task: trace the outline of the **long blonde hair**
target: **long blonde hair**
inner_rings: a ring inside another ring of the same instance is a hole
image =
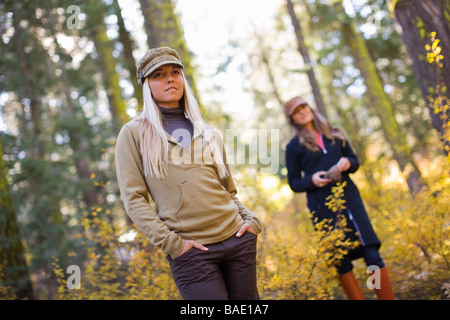
[[[164,179],[168,173],[169,144],[167,139],[166,132],[163,126],[162,115],[153,98],[151,92],[148,82],[148,78],[146,78],[143,84],[143,98],[144,104],[143,109],[138,118],[140,122],[139,130],[140,142],[140,147],[145,175],[155,176],[159,179]],[[185,115],[200,132],[203,136],[203,146],[209,145],[215,163],[217,167],[220,178],[225,178],[228,174],[227,168],[223,160],[223,145],[219,145],[216,135],[218,131],[206,124],[201,115],[200,108],[184,75],[181,70],[184,81],[184,94],[181,102],[184,103],[184,109]]]
[[[310,109],[313,115],[313,120],[312,120],[314,129],[329,139],[333,141],[333,144],[337,139],[343,147],[346,143],[346,138],[343,132],[339,128],[331,126],[324,116],[312,108],[308,105],[305,106]],[[305,145],[307,149],[314,151],[321,151],[316,142],[316,137],[314,136],[304,127],[295,123],[292,116],[290,116],[289,119],[291,125],[294,129],[296,134],[298,137],[301,144]]]

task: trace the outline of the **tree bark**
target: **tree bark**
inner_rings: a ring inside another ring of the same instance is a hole
[[[41,56],[34,56],[27,52],[27,46],[40,46],[32,27],[26,29],[22,27],[20,21],[32,21],[28,15],[29,11],[25,10],[23,3],[17,1],[9,3],[9,9],[13,14],[12,24],[14,28],[14,42],[21,64],[21,70],[17,74],[23,78],[23,88],[16,91],[19,102],[27,98],[30,102],[31,119],[27,119],[27,114],[24,112],[21,131],[22,140],[31,139],[31,143],[26,143],[26,157],[20,161],[20,167],[27,185],[26,212],[27,221],[25,226],[33,228],[36,232],[26,235],[27,246],[32,254],[31,268],[35,271],[36,279],[34,283],[34,295],[39,295],[36,290],[41,287],[45,294],[51,295],[53,291],[51,282],[47,275],[51,273],[52,267],[51,262],[46,260],[45,254],[50,254],[50,250],[46,250],[48,246],[58,244],[64,241],[65,236],[61,228],[63,220],[60,208],[60,202],[55,200],[58,190],[48,182],[52,174],[50,167],[46,159],[49,153],[45,141],[45,128],[42,123],[43,107],[40,83],[38,63],[43,63],[47,57]],[[30,65],[29,61],[36,62]]]
[[[267,70],[267,74],[269,82],[271,85],[274,97],[275,97],[281,108],[283,108],[284,101],[283,100],[281,96],[279,88],[278,88],[274,73],[272,69],[271,62],[270,64],[269,52],[267,48],[264,44],[263,38],[260,34],[256,33],[255,34],[256,38],[257,36],[258,42],[259,52],[259,56],[263,65],[265,66]]]
[[[126,111],[126,104],[122,95],[122,90],[119,84],[119,76],[116,70],[116,60],[113,55],[113,44],[107,35],[107,29],[104,21],[105,17],[105,11],[103,3],[94,0],[90,0],[87,9],[88,23],[93,31],[92,36],[95,45],[104,84],[108,99],[111,114],[117,131],[119,130],[121,126],[129,120],[129,117]]]
[[[27,111],[24,110],[23,123],[23,128],[30,132],[33,138],[33,146],[35,147],[29,149],[29,154],[36,158],[42,158],[44,152],[42,144],[40,142],[40,138],[42,131],[42,126],[40,117],[41,113],[41,109],[33,89],[33,83],[30,66],[25,51],[23,41],[22,28],[19,23],[19,18],[14,15],[13,24],[15,32],[14,43],[21,65],[21,72],[24,79],[24,91],[22,95],[23,100],[28,98],[31,116],[31,120],[28,120],[26,115]],[[14,6],[11,9],[13,13],[21,9]],[[22,105],[26,105],[23,102]]]
[[[361,74],[364,79],[373,106],[372,110],[377,115],[380,120],[382,130],[386,139],[401,170],[406,176],[406,180],[411,194],[413,194],[422,188],[424,184],[419,170],[413,159],[411,150],[407,143],[406,136],[402,133],[396,120],[393,107],[383,88],[383,85],[373,62],[371,59],[363,38],[361,34],[357,33],[354,26],[351,21],[345,21],[342,26],[342,35],[345,42],[349,47],[350,52],[354,59],[356,67],[360,70]],[[405,170],[410,170],[409,175]]]
[[[25,251],[23,246],[18,224],[16,211],[13,204],[7,179],[7,175],[5,163],[3,159],[3,153],[2,140],[0,136],[0,225],[0,264],[4,269],[4,279],[0,279],[3,282],[2,285],[11,287],[16,295],[18,299],[33,299],[33,294],[32,285],[28,271],[28,267],[24,255]]]
[[[303,58],[304,62],[307,67],[307,75],[309,79],[312,90],[314,97],[317,109],[323,116],[327,118],[327,115],[323,100],[318,83],[315,76],[314,71],[308,51],[304,41],[301,26],[296,16],[293,5],[291,0],[287,0],[287,6],[290,16],[296,35],[298,45],[298,49]]]
[[[72,149],[74,154],[73,158],[77,172],[78,180],[81,184],[85,184],[82,193],[86,208],[90,208],[96,204],[97,196],[93,187],[90,178],[91,172],[89,164],[89,158],[84,155],[90,146],[87,138],[78,130],[72,126],[66,126],[70,137],[69,143]],[[66,113],[67,119],[77,119],[80,114],[87,126],[88,124],[82,111],[77,112],[75,104],[70,94],[70,89],[69,80],[67,76],[67,72],[64,66],[65,62],[61,58],[58,62],[61,72],[60,79],[62,80],[57,82],[66,101],[65,105],[67,107],[62,114]],[[57,23],[54,19],[49,10],[46,13],[48,23],[45,26],[49,33],[49,37],[53,38],[55,45],[55,53],[62,57],[65,55],[57,40],[57,33],[54,26]]]
[[[443,106],[450,101],[450,7],[450,1],[446,0],[390,0],[391,7],[400,30],[400,34],[404,44],[407,53],[411,61],[412,67],[420,88],[429,110],[433,126],[439,133],[444,143],[444,152],[448,157],[450,149],[450,142],[448,138],[448,122],[450,118],[450,109]],[[439,45],[442,49],[442,53],[444,57],[441,68],[428,61],[427,56],[426,44],[430,44],[430,32],[436,32],[436,38],[440,40]],[[445,86],[448,91],[436,90],[439,86]],[[441,104],[440,108],[436,109],[439,104]],[[434,102],[438,101],[437,106]]]
[[[127,29],[126,29],[120,6],[118,0],[114,0],[112,5],[114,9],[115,14],[118,20],[119,34],[119,39],[123,46],[123,54],[125,62],[124,65],[130,74],[131,81],[134,89],[134,98],[137,99],[138,105],[140,107],[144,106],[143,105],[142,87],[137,83],[136,71],[136,67],[135,60],[133,56],[133,51],[135,47],[135,44]]]

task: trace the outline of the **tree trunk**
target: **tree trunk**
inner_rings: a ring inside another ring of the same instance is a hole
[[[143,104],[142,88],[137,82],[136,71],[136,67],[135,60],[133,56],[133,51],[135,47],[135,44],[133,40],[125,26],[124,20],[121,13],[121,9],[118,0],[114,0],[112,5],[118,20],[119,34],[119,39],[123,46],[124,65],[130,74],[131,81],[134,89],[134,98],[137,99],[139,109],[142,108]]]
[[[23,126],[27,131],[31,131],[30,133],[33,138],[33,147],[29,149],[29,154],[40,159],[44,153],[43,147],[40,142],[40,139],[42,131],[42,126],[40,117],[41,113],[40,107],[33,89],[33,83],[30,66],[29,65],[29,60],[25,52],[25,47],[22,40],[23,36],[22,28],[19,23],[19,18],[15,16],[13,19],[13,24],[15,32],[14,42],[17,54],[18,54],[21,65],[21,73],[24,79],[24,90],[22,94],[23,100],[28,98],[31,116],[31,120],[26,116],[27,112],[24,108],[23,114]],[[10,10],[15,13],[21,9],[14,6]],[[24,107],[24,103],[21,105]]]
[[[107,93],[111,113],[117,132],[121,126],[129,120],[129,117],[126,111],[126,104],[122,95],[122,90],[119,84],[119,75],[116,71],[116,60],[113,55],[114,46],[112,41],[108,38],[106,25],[104,21],[105,17],[105,9],[103,3],[92,0],[90,0],[87,9],[88,23],[92,31],[92,38],[94,42],[98,56],[99,65],[103,76],[104,87]]]
[[[443,106],[450,101],[450,30],[450,1],[446,0],[397,0],[395,1],[390,1],[392,10],[395,16],[406,51],[411,61],[413,70],[429,110],[433,126],[439,133],[443,139],[444,145],[444,152],[448,157],[449,153],[450,139],[448,139],[448,122],[450,118],[450,109]],[[442,54],[444,57],[441,69],[434,63],[430,63],[427,58],[427,51],[424,47],[428,44],[431,44],[430,37],[430,32],[436,32],[436,38],[440,40],[439,45],[442,49]],[[446,93],[436,89],[443,86],[447,88]]]
[[[348,21],[342,24],[342,35],[345,42],[349,47],[350,52],[354,59],[356,67],[359,69],[364,80],[373,106],[372,110],[379,117],[384,135],[402,172],[406,175],[406,179],[411,195],[422,188],[424,184],[419,170],[413,159],[411,150],[407,142],[406,137],[401,131],[395,117],[392,104],[384,91],[382,82],[371,59],[363,38],[361,34],[357,33],[351,21]],[[410,173],[405,172],[408,169]]]
[[[258,41],[258,50],[259,54],[258,55],[261,60],[262,64],[266,67],[268,79],[271,86],[273,94],[278,103],[282,110],[284,102],[281,96],[279,88],[278,88],[274,73],[272,69],[272,66],[270,62],[270,53],[267,47],[264,43],[263,38],[259,33],[255,32],[255,35]]]
[[[315,76],[314,71],[308,51],[305,44],[302,32],[301,26],[295,14],[294,8],[291,0],[287,0],[287,6],[291,19],[296,35],[298,45],[298,49],[303,58],[305,64],[307,68],[307,73],[310,83],[318,111],[325,117],[327,118],[327,115],[318,83]]]
[[[27,185],[26,212],[27,219],[26,226],[32,228],[34,232],[26,237],[28,247],[32,255],[31,267],[36,273],[36,279],[34,283],[34,295],[39,296],[39,287],[45,295],[51,295],[54,291],[52,287],[53,283],[47,276],[52,273],[52,267],[47,255],[51,255],[54,249],[46,250],[50,246],[57,248],[57,245],[63,243],[65,236],[62,229],[63,221],[59,201],[55,201],[58,190],[48,182],[53,176],[47,159],[48,153],[43,135],[45,128],[42,124],[42,117],[43,113],[41,92],[39,86],[40,79],[36,77],[37,72],[35,64],[27,63],[31,61],[39,61],[37,56],[32,56],[26,51],[27,46],[35,44],[36,36],[31,30],[21,27],[20,20],[30,21],[30,17],[23,14],[28,13],[20,2],[14,2],[9,9],[13,12],[14,42],[21,64],[21,69],[17,75],[23,77],[23,91],[19,89],[16,93],[19,101],[26,99],[30,101],[31,118],[27,120],[27,113],[23,115],[25,127],[21,128],[22,141],[30,139],[32,143],[26,144],[26,157],[20,161],[20,167]],[[46,57],[41,60],[45,61]]]
[[[83,198],[86,208],[92,208],[97,202],[97,196],[90,179],[91,172],[89,165],[89,158],[85,156],[86,151],[90,148],[89,142],[87,137],[83,136],[82,131],[78,130],[72,126],[66,126],[70,137],[69,143],[74,153],[73,159],[77,170],[78,181],[85,186],[83,188]],[[84,121],[87,126],[88,122],[85,118],[82,110],[77,110],[74,102],[70,94],[69,80],[67,77],[67,72],[64,66],[66,62],[61,58],[58,62],[61,72],[60,79],[62,80],[57,82],[66,101],[65,105],[67,107],[62,114],[66,113],[67,119],[78,119],[79,115]],[[55,44],[55,53],[62,57],[65,55],[57,40],[57,33],[54,28],[56,21],[48,9],[46,13],[48,23],[44,24],[49,32],[49,35],[53,40]]]
[[[33,299],[32,285],[28,271],[28,267],[24,255],[25,251],[23,246],[18,224],[16,211],[13,204],[7,179],[6,167],[3,158],[3,151],[1,135],[0,136],[0,225],[0,266],[4,267],[4,279],[0,279],[3,283],[0,284],[4,286],[8,286],[12,288],[18,299]]]
[[[350,109],[344,111],[341,107],[336,107],[335,109],[341,120],[345,133],[349,140],[357,155],[359,161],[361,165],[367,162],[367,150],[369,146],[368,141],[365,136],[360,133],[361,125],[356,121],[357,117],[354,110],[350,108]],[[371,169],[366,166],[362,166],[363,172],[369,184],[374,185],[376,184],[376,180]]]

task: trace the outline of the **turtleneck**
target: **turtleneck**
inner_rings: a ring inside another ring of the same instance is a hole
[[[182,107],[168,108],[162,107],[158,107],[163,117],[163,125],[165,130],[180,143],[186,148],[189,148],[192,139],[193,133],[193,127],[191,121],[185,117],[184,111]]]

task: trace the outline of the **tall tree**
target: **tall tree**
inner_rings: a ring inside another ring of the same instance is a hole
[[[38,271],[36,278],[36,289],[40,288],[44,291],[51,291],[52,284],[48,277],[52,269],[50,256],[56,256],[61,253],[56,244],[63,243],[65,238],[62,226],[63,218],[61,213],[58,192],[59,182],[54,178],[58,176],[49,160],[50,154],[51,142],[48,138],[48,120],[45,99],[46,92],[52,84],[49,75],[55,69],[49,68],[51,61],[39,38],[40,28],[40,20],[36,18],[36,9],[27,3],[7,1],[5,5],[6,12],[10,14],[11,20],[11,27],[14,31],[13,35],[5,48],[5,52],[17,57],[20,64],[17,69],[10,65],[6,70],[3,89],[7,92],[13,92],[22,109],[18,138],[17,153],[23,155],[17,158],[15,179],[16,185],[16,197],[20,198],[20,205],[25,214],[23,219],[24,229],[32,232],[26,232],[27,248],[32,252],[31,267]]]
[[[88,18],[86,27],[92,32],[91,36],[95,44],[98,60],[102,74],[103,82],[107,95],[111,113],[117,132],[123,124],[129,120],[129,117],[126,111],[127,107],[124,99],[122,95],[122,90],[119,84],[119,75],[116,70],[117,63],[113,53],[114,49],[114,42],[108,38],[107,31],[107,27],[105,23],[105,18],[107,10],[107,6],[101,1],[90,0],[86,6],[86,9]]]
[[[294,7],[291,0],[287,0],[287,6],[288,10],[295,32],[297,41],[298,49],[303,58],[304,62],[307,67],[307,71],[306,72],[308,76],[314,97],[317,109],[321,114],[327,118],[327,113],[324,105],[322,96],[319,85],[316,79],[313,66],[307,47],[306,47],[302,31],[301,25],[298,20],[295,13]]]
[[[55,64],[61,71],[58,78],[60,80],[55,79],[55,94],[60,93],[65,102],[63,105],[61,115],[58,124],[63,123],[64,130],[67,130],[69,138],[69,143],[74,153],[73,158],[75,164],[78,181],[82,186],[82,190],[84,206],[79,206],[89,208],[95,205],[97,198],[90,177],[92,171],[89,158],[86,154],[90,144],[89,138],[90,134],[87,134],[90,130],[87,120],[76,101],[71,97],[71,84],[67,74],[71,71],[69,66],[72,61],[72,56],[65,51],[58,42],[56,29],[58,24],[51,12],[51,7],[48,8],[42,8],[47,19],[42,22],[47,34],[48,39],[53,39],[55,54],[61,58]]]
[[[450,101],[450,62],[450,2],[446,0],[390,0],[390,6],[400,29],[400,33],[407,53],[411,60],[413,69],[415,74],[423,96],[427,103],[434,128],[439,132],[444,142],[444,152],[448,155],[450,151],[450,141],[444,138],[448,135],[449,126],[448,121],[450,121],[450,108],[437,108],[433,102],[438,100],[444,104]],[[436,32],[436,38],[440,40],[439,45],[444,58],[441,63],[441,67],[428,61],[426,46],[431,44],[430,35],[431,32]],[[436,90],[444,86],[448,90]]]
[[[4,271],[5,278],[1,279],[4,285],[12,288],[19,299],[27,298],[28,299],[33,299],[32,286],[28,271],[28,267],[24,255],[25,252],[17,220],[17,214],[13,204],[8,182],[5,162],[3,158],[2,135],[0,135],[0,223],[0,265],[5,268]]]
[[[119,39],[123,46],[122,54],[124,58],[124,66],[128,71],[130,75],[130,80],[133,86],[134,90],[134,97],[137,101],[139,106],[143,106],[142,87],[137,83],[136,76],[136,69],[135,60],[133,55],[133,51],[135,48],[135,43],[128,30],[126,29],[124,19],[122,15],[121,8],[118,0],[114,0],[112,4],[114,12],[117,17],[118,21],[119,35]]]
[[[342,35],[345,42],[348,46],[351,53],[354,58],[356,67],[359,69],[367,87],[367,92],[373,103],[373,107],[372,111],[380,118],[381,126],[385,137],[402,172],[406,174],[406,179],[410,192],[414,193],[422,188],[423,184],[420,172],[412,156],[411,150],[407,142],[406,137],[402,132],[396,120],[393,107],[383,87],[382,81],[370,56],[363,38],[361,34],[356,31],[352,21],[345,16],[345,20],[342,25]],[[409,166],[411,168],[409,174],[406,173]],[[342,8],[337,8],[340,12]]]

